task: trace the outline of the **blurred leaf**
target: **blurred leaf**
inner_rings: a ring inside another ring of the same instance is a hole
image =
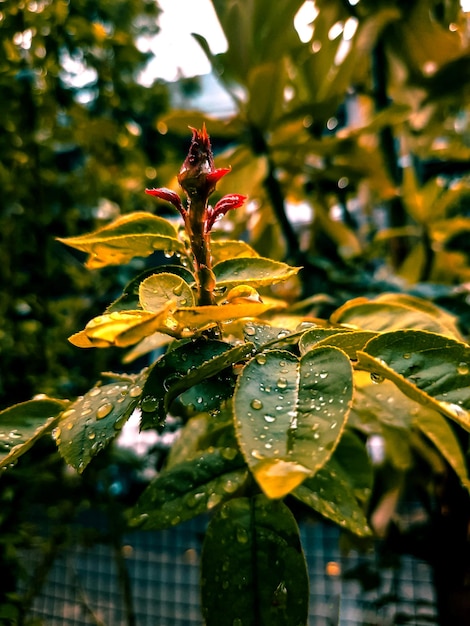
[[[211,520],[204,541],[202,555],[202,609],[207,626],[231,626],[239,624],[246,626],[299,626],[307,623],[308,609],[308,579],[305,560],[301,547],[298,528],[291,512],[282,502],[269,500],[260,495],[253,498],[237,498],[224,504]]]
[[[37,440],[52,430],[57,425],[59,414],[69,405],[68,401],[49,398],[32,399],[12,406],[0,412],[0,468],[6,468],[14,465],[18,458],[28,451]]]

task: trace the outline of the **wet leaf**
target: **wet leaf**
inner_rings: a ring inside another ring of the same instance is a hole
[[[258,253],[247,243],[242,241],[226,240],[218,241],[216,240],[211,242],[211,250],[213,262],[214,265],[223,261],[241,257],[259,257]]]
[[[150,370],[144,387],[141,404],[142,414],[141,428],[145,429],[159,427],[163,424],[172,401],[181,394],[190,388],[221,372],[228,367],[241,360],[251,353],[254,344],[244,344],[233,347],[229,344],[221,341],[200,338],[185,343],[168,352],[157,360]],[[199,404],[204,405],[204,396],[202,400]]]
[[[147,257],[156,250],[184,251],[184,244],[178,239],[176,229],[169,221],[151,214],[142,212],[136,212],[121,217],[109,224],[93,232],[81,236],[66,238],[59,238],[58,240],[69,246],[85,252],[89,255],[86,264],[88,268],[93,269],[99,268],[109,265],[117,265],[126,263],[136,256]]]
[[[313,475],[328,461],[340,438],[350,409],[353,388],[351,364],[347,356],[337,348],[323,347],[311,350],[299,359],[288,351],[274,350],[260,353],[246,365],[237,383],[234,395],[234,409],[237,437],[248,464],[260,486],[269,498],[282,498],[309,476]]]
[[[358,352],[359,366],[376,376],[388,378],[405,394],[419,403],[432,407],[455,421],[466,430],[470,432],[470,346],[445,336],[420,330],[402,330],[383,334],[369,341],[363,352]]]
[[[292,267],[287,264],[260,257],[242,257],[227,260],[214,265],[213,269],[217,283],[217,287],[225,287],[230,288],[239,285],[246,285],[257,288],[257,287],[268,286],[286,280],[292,276],[296,275],[300,268]]]
[[[159,474],[144,491],[131,514],[130,524],[146,530],[159,530],[173,526],[210,510],[228,499],[233,498],[237,491],[241,489],[248,475],[243,457],[236,448],[220,448],[201,452],[191,459],[175,465]]]
[[[55,437],[60,453],[65,461],[81,473],[95,455],[108,445],[119,433],[132,412],[139,402],[146,373],[145,371],[133,381],[121,381],[94,387],[86,394],[75,401],[62,415],[59,423],[55,431]]]
[[[171,273],[160,273],[149,276],[142,281],[139,286],[139,301],[142,308],[147,311],[158,313],[167,306],[170,301],[178,307],[191,306],[195,304],[194,296],[191,288],[186,281],[182,278]]]
[[[371,331],[351,331],[353,332],[340,333],[336,333],[319,340],[316,344],[317,347],[324,346],[328,346],[337,347],[347,354],[350,359],[355,360],[357,359],[357,351],[362,350],[368,341],[378,333]]]
[[[30,449],[36,441],[54,428],[57,424],[59,415],[69,403],[65,401],[50,398],[32,399],[12,406],[0,412],[0,468],[5,468],[15,463],[17,459]]]
[[[366,500],[371,492],[373,477],[371,466],[364,444],[355,436],[350,433],[345,432],[333,456],[312,478],[308,478],[292,492],[292,495],[317,512],[340,526],[361,537],[370,536],[371,530],[368,525],[363,506],[358,500],[358,491],[362,500]]]
[[[307,624],[308,606],[308,579],[305,560],[301,547],[298,527],[290,510],[281,501],[271,501],[260,495],[254,498],[238,498],[225,503],[212,519],[208,527],[203,546],[202,559],[202,601],[203,613],[207,626],[298,626]]]

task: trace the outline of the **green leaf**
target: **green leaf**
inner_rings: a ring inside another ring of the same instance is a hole
[[[57,239],[67,245],[89,254],[86,265],[91,269],[100,268],[109,265],[117,265],[126,263],[136,256],[147,257],[156,250],[184,251],[184,245],[178,238],[176,229],[171,222],[148,213],[136,212],[121,217],[109,224],[93,232],[76,237],[62,238]]]
[[[340,526],[361,537],[371,536],[371,532],[362,506],[358,502],[357,494],[358,490],[363,499],[367,499],[371,492],[373,476],[369,459],[364,445],[357,437],[346,431],[341,440],[332,458],[312,478],[308,478],[292,492],[293,496],[317,512]]]
[[[202,552],[202,609],[206,626],[303,626],[307,623],[308,609],[308,577],[297,525],[291,511],[280,501],[271,501],[260,495],[254,498],[238,498],[225,503],[212,519],[207,529]]]
[[[192,306],[195,304],[194,296],[191,287],[180,277],[174,274],[165,272],[149,276],[142,281],[139,286],[139,303],[144,310],[156,313],[159,312],[167,306],[168,302],[174,302],[177,307]]]
[[[299,359],[288,351],[274,350],[259,354],[246,365],[237,383],[234,395],[234,408],[237,437],[248,464],[260,486],[268,497],[281,498],[322,467],[331,456],[342,434],[351,404],[353,388],[351,364],[346,355],[337,348],[324,347],[311,350]]]
[[[221,341],[199,338],[182,344],[168,352],[157,360],[151,369],[144,387],[141,404],[142,414],[141,428],[145,429],[159,427],[164,423],[168,409],[175,398],[191,387],[218,373],[237,362],[245,358],[252,350],[254,344],[244,344],[233,347],[229,344]],[[204,405],[204,401],[196,404]]]
[[[96,454],[110,443],[119,433],[139,401],[142,391],[142,387],[146,374],[146,370],[133,381],[120,381],[100,386],[93,387],[88,393],[78,399],[63,413],[55,434],[60,453],[65,461],[81,473]]]
[[[239,285],[247,285],[253,287],[257,287],[268,286],[288,279],[296,274],[300,268],[292,267],[287,264],[260,257],[243,257],[226,260],[214,265],[213,269],[216,279],[217,287],[225,287],[230,288]]]
[[[42,398],[28,401],[14,405],[0,412],[0,468],[4,468],[14,464],[19,457],[29,450],[36,441],[52,429],[57,423],[59,415],[69,403],[66,401],[49,398]]]
[[[145,490],[131,513],[130,523],[143,529],[159,530],[179,524],[211,509],[228,499],[233,498],[237,491],[243,487],[248,475],[243,457],[236,448],[223,448],[199,453],[196,457],[173,466],[156,477]]]
[[[419,330],[402,330],[383,334],[369,341],[363,352],[358,352],[359,367],[371,372],[375,376],[388,378],[405,394],[421,404],[428,405],[454,420],[466,430],[470,431],[470,346],[442,335]]]

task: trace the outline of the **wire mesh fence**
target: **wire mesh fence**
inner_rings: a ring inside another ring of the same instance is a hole
[[[397,566],[384,566],[377,550],[366,555],[353,552],[347,556],[341,555],[339,545],[339,530],[334,526],[322,523],[302,523],[300,530],[308,565],[310,582],[310,603],[309,626],[391,626],[397,624],[409,624],[415,626],[437,626],[435,591],[432,582],[432,571],[428,563],[404,554],[396,558]],[[201,517],[171,529],[158,532],[135,532],[126,536],[122,551],[131,583],[134,617],[137,626],[202,626],[199,592],[199,560],[207,518]],[[98,544],[88,548],[79,545],[57,558],[40,595],[35,599],[30,615],[40,619],[47,626],[128,626],[130,622],[113,550],[109,545]],[[37,556],[30,550],[24,558],[32,564]],[[375,584],[364,585],[364,571]]]

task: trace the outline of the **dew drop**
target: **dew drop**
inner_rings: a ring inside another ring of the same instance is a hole
[[[286,378],[282,377],[280,377],[277,382],[277,384],[278,388],[283,389],[287,388],[288,383]]]
[[[319,377],[322,379],[326,379],[324,378],[328,377],[328,372],[322,371],[321,371],[319,375]]]
[[[184,285],[182,281],[181,283],[175,286],[172,291],[174,295],[179,296],[182,294]]]
[[[275,421],[276,417],[268,414],[265,414],[264,416],[264,420],[269,423],[271,423]]]
[[[141,407],[144,412],[151,412],[155,411],[158,407],[158,401],[156,397],[149,395],[143,398],[141,403]]]
[[[458,364],[457,370],[458,374],[463,375],[465,375],[469,373],[469,366],[466,362],[462,362]]]
[[[252,326],[245,326],[244,333],[249,336],[254,336],[256,333],[256,329]]]
[[[404,359],[409,359],[411,358],[411,354],[409,353],[404,353],[403,356]]]
[[[96,419],[102,419],[109,415],[113,410],[113,405],[109,402],[107,402],[99,406],[96,412]]]
[[[174,254],[174,251],[170,250],[165,250],[164,253],[165,258],[172,258]]]
[[[94,387],[96,388],[91,389],[88,395],[92,397],[95,397],[101,394],[102,389],[98,387]]]
[[[265,364],[267,359],[265,354],[259,354],[256,356],[256,360],[259,365],[263,365]]]
[[[254,410],[259,410],[263,408],[263,403],[258,399],[256,398],[252,400],[250,404],[251,408],[256,409]]]
[[[142,392],[142,388],[138,385],[135,385],[131,387],[129,391],[129,396],[133,398],[139,397],[140,396]]]
[[[92,441],[93,440],[96,438],[96,433],[94,432],[90,432],[88,435],[88,439]]]
[[[57,427],[53,429],[51,434],[53,439],[57,442],[60,439],[61,431],[60,427]]]
[[[370,377],[371,381],[376,384],[382,383],[384,381],[384,377],[382,375],[375,372],[371,372]]]

